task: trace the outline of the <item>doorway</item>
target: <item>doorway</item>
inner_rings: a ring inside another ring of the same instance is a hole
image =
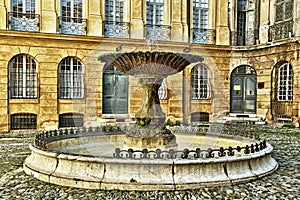
[[[230,112],[232,113],[255,114],[256,112],[257,87],[257,77],[255,69],[250,66],[244,65],[243,65],[234,69],[231,74],[230,95]]]
[[[111,65],[106,65],[103,72],[103,108],[102,113],[105,114],[128,114],[128,75],[124,74],[118,70],[115,66]]]

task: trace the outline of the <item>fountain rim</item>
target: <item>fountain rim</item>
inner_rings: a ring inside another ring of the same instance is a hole
[[[234,147],[230,146],[225,148],[223,147],[212,149],[213,148],[202,149],[200,148],[190,149],[185,148],[185,149],[174,150],[174,152],[179,154],[183,152],[183,155],[186,150],[190,151],[187,153],[196,153],[197,149],[201,149],[202,152],[207,152],[208,154],[211,150],[213,154],[226,153],[226,155],[218,157],[218,159],[225,158],[232,158],[236,157],[252,155],[264,151],[270,147],[270,146],[265,140],[261,141],[258,135],[250,134],[248,135],[243,133],[238,135],[217,133],[202,133],[198,134],[186,133],[178,133],[175,135],[200,136],[206,136],[219,138],[230,139],[238,141],[243,141],[250,144],[240,147],[241,146]],[[90,155],[78,154],[66,153],[47,149],[47,144],[53,142],[61,140],[84,137],[91,137],[95,136],[104,137],[111,135],[124,135],[126,134],[119,129],[118,130],[106,131],[100,131],[99,127],[94,128],[90,127],[91,128],[75,129],[70,129],[66,128],[47,131],[43,131],[37,134],[32,144],[33,147],[45,152],[58,154],[63,154],[86,157],[95,157]],[[133,148],[123,149],[116,148],[112,155],[118,152],[118,151],[130,153],[141,153],[145,152],[152,153],[158,153],[158,151],[167,152],[167,150],[158,149],[154,150]],[[207,160],[205,159],[211,160],[217,157],[212,156],[210,157],[200,157],[191,159],[187,158],[174,157],[170,158],[154,159],[148,159],[151,160],[175,160],[179,158],[185,160]],[[232,148],[234,152],[234,155],[229,155],[229,149]],[[118,159],[118,157],[111,157],[111,159]],[[131,159],[128,160],[138,160],[141,158]],[[173,151],[171,147],[168,152]],[[236,155],[238,151],[238,153],[242,152],[242,154]],[[249,153],[245,153],[246,150]],[[119,158],[124,160],[125,158]]]
[[[204,159],[130,159],[105,157],[101,156],[97,157],[77,155],[48,151],[35,147],[34,144],[30,144],[31,156],[27,157],[23,165],[23,168],[26,174],[32,175],[36,178],[45,182],[59,185],[90,189],[113,190],[140,191],[163,190],[177,190],[196,189],[204,187],[212,187],[247,182],[267,175],[273,172],[278,168],[278,163],[270,156],[273,148],[270,144],[266,143],[266,147],[258,152],[233,156],[229,156]],[[52,133],[46,133],[46,135],[57,134],[53,131]]]
[[[193,159],[184,159],[180,158],[172,159],[142,159],[119,158],[100,156],[92,156],[76,154],[66,153],[65,152],[47,151],[43,150],[37,147],[32,144],[29,145],[29,149],[43,155],[55,158],[70,160],[76,160],[88,162],[105,162],[123,164],[121,163],[144,164],[151,164],[155,165],[155,164],[159,165],[170,164],[186,164],[190,163],[191,164],[196,163],[200,164],[215,163],[221,163],[225,161],[229,162],[250,160],[248,158],[257,158],[269,154],[273,151],[273,147],[268,143],[266,143],[266,148],[258,152],[248,154],[244,154],[237,156],[229,156],[213,158]]]

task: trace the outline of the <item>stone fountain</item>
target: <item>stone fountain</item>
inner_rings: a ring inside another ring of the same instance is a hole
[[[40,180],[50,183],[81,188],[109,190],[185,190],[229,184],[235,184],[256,179],[269,174],[278,168],[277,162],[271,157],[272,146],[265,141],[261,141],[259,137],[251,132],[246,132],[244,127],[212,126],[207,130],[194,129],[184,130],[180,128],[173,133],[164,126],[166,117],[161,108],[158,96],[158,90],[164,77],[181,72],[189,64],[204,61],[201,56],[169,52],[145,51],[141,52],[115,53],[99,56],[100,61],[112,64],[124,73],[137,77],[144,90],[144,97],[140,109],[136,114],[136,125],[127,132],[119,127],[106,126],[72,129],[74,128],[38,132],[30,148],[33,153],[24,161],[24,171]],[[239,131],[233,129],[242,127]]]
[[[143,102],[140,111],[135,115],[136,125],[126,136],[125,145],[132,148],[165,149],[176,148],[176,137],[164,125],[166,117],[161,108],[158,93],[159,88],[164,78],[170,75],[176,74],[192,63],[203,61],[203,57],[195,55],[167,52],[149,51],[145,52],[141,52],[118,53],[103,55],[99,57],[100,61],[112,64],[123,73],[137,77],[144,91]]]

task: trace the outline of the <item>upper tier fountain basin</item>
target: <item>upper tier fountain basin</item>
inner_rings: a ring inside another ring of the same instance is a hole
[[[134,52],[110,53],[99,56],[98,59],[103,62],[112,64],[125,74],[137,76],[144,75],[151,76],[149,75],[160,76],[167,76],[175,74],[183,70],[187,66],[193,63],[201,62],[204,60],[202,56],[197,55],[174,52],[150,51],[136,51]]]
[[[248,137],[243,137],[235,135],[225,135],[216,133],[194,134],[175,134],[177,139],[178,146],[177,149],[169,150],[129,149],[123,146],[125,134],[120,131],[114,132],[104,132],[100,131],[92,132],[78,133],[72,131],[58,132],[51,131],[40,133],[37,137],[34,144],[30,146],[32,153],[25,161],[24,166],[24,171],[43,181],[60,185],[83,188],[113,190],[111,189],[124,190],[177,190],[192,189],[209,186],[214,186],[226,184],[233,184],[252,180],[270,173],[274,171],[278,165],[276,161],[271,157],[272,147],[268,143],[253,138],[253,135],[244,135]]]

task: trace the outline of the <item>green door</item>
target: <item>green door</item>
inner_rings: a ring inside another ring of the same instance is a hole
[[[103,78],[103,114],[128,114],[128,76],[122,73],[118,70],[112,65],[111,65],[104,67]]]
[[[230,111],[232,113],[242,113],[255,114],[256,112],[256,107],[257,89],[256,91],[257,85],[257,79],[255,70],[252,67],[248,66],[240,66],[233,71],[231,75],[231,91],[230,100],[231,98]]]

